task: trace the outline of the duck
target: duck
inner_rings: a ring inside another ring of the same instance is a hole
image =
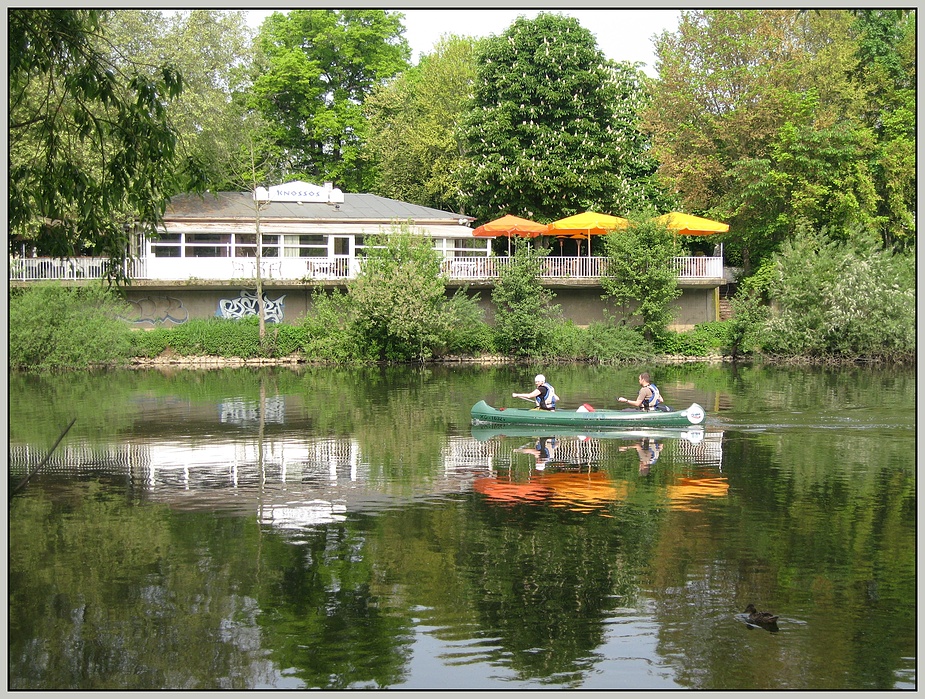
[[[766,612],[759,612],[753,604],[749,603],[745,609],[745,612],[748,616],[748,621],[753,624],[766,625],[776,624],[779,616]]]

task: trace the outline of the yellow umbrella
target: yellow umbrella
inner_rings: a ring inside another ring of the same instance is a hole
[[[622,218],[589,211],[552,222],[547,225],[547,235],[566,235],[572,237],[587,236],[588,242],[588,253],[590,258],[590,245],[591,235],[602,235],[616,229],[626,229],[629,225],[629,220]]]
[[[664,225],[676,233],[684,235],[707,235],[728,232],[729,228],[727,224],[688,214],[677,212],[671,212],[655,218],[653,220]]]

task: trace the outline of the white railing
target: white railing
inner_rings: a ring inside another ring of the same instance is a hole
[[[256,275],[256,260],[252,258],[147,258],[127,261],[128,278],[172,281],[253,279]],[[261,260],[261,277],[268,280],[339,280],[355,278],[359,271],[359,260],[345,257],[326,258],[265,258]],[[101,279],[104,274],[107,258],[76,258],[69,260],[46,258],[10,258],[10,281],[67,280]],[[568,257],[548,256],[541,260],[541,279],[598,279],[606,269],[607,257]],[[510,263],[510,257],[457,257],[444,260],[440,269],[453,281],[489,281],[498,277],[503,266]],[[673,266],[679,280],[721,280],[723,276],[722,257],[674,257]]]
[[[102,279],[105,275],[109,259],[100,257],[80,257],[63,260],[55,258],[14,258],[10,258],[9,277],[10,281],[74,280],[83,280]],[[137,259],[124,262],[124,270],[129,278],[146,278],[146,266],[144,260]]]

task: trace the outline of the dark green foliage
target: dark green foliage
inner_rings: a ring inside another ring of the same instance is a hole
[[[450,321],[445,340],[445,350],[447,354],[456,355],[478,355],[493,350],[493,336],[491,328],[486,324],[483,311],[478,305],[478,295],[472,297],[468,296],[465,289],[460,289],[450,298],[446,308]]]
[[[548,347],[539,354],[551,360],[570,360],[606,363],[625,362],[639,362],[650,360],[654,354],[653,346],[646,341],[640,332],[622,325],[606,322],[593,323],[584,328],[575,325],[569,320],[550,323]]]
[[[131,354],[133,357],[144,358],[152,358],[160,355],[167,350],[170,345],[170,341],[172,328],[160,326],[152,329],[135,329],[130,336]]]
[[[495,347],[500,353],[511,356],[528,356],[542,354],[550,345],[552,319],[558,316],[559,306],[550,305],[555,293],[540,285],[541,260],[549,251],[535,249],[530,242],[515,237],[513,253],[508,264],[502,266],[491,296],[494,310]]]
[[[113,62],[102,34],[103,10],[13,9],[9,11],[9,220],[11,248],[18,250],[22,244],[35,246],[43,256],[66,257],[89,254],[109,257],[114,263],[106,269],[111,279],[125,279],[122,263],[127,255],[132,223],[144,233],[154,233],[166,208],[176,171],[174,161],[177,137],[168,117],[168,104],[182,91],[182,77],[168,65],[161,66],[152,78],[131,64]]]
[[[118,316],[125,311],[124,306],[112,290],[97,284],[80,287],[64,287],[57,283],[41,283],[11,296],[9,310],[9,364],[11,368],[43,371],[65,369],[83,369],[94,365],[115,363],[127,358],[130,352],[129,327]]]
[[[312,307],[300,324],[303,330],[304,337],[302,351],[307,359],[340,363],[348,363],[375,359],[379,349],[371,347],[362,340],[355,325],[349,296],[345,293],[335,291],[330,294],[316,290],[312,298]]]
[[[606,235],[604,242],[604,249],[608,259],[605,273],[601,276],[601,284],[607,295],[622,309],[624,319],[638,317],[641,321],[641,329],[647,339],[651,340],[663,333],[672,320],[671,301],[681,295],[673,265],[673,259],[678,253],[680,247],[676,237],[663,226],[653,222],[633,223],[627,230],[618,230]]]

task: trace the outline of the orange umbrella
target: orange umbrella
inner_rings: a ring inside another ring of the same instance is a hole
[[[678,212],[671,212],[655,218],[653,220],[664,225],[676,233],[684,235],[707,235],[728,232],[729,228],[728,224]]]
[[[626,229],[629,225],[629,220],[622,218],[589,211],[552,222],[546,226],[548,235],[576,237],[588,237],[588,253],[590,257],[590,245],[591,235],[602,235],[616,229]]]
[[[482,225],[473,230],[473,237],[491,237],[504,236],[508,237],[508,253],[510,256],[510,240],[514,235],[531,239],[546,233],[546,224],[541,224],[530,220],[511,215],[507,215],[501,218]]]
[[[479,477],[472,483],[475,491],[492,499],[504,502],[543,502],[551,492],[548,486],[535,482],[516,482],[506,479],[501,479],[494,477]]]
[[[507,215],[499,219],[481,225],[473,230],[473,236],[477,237],[518,236],[533,238],[546,233],[546,225],[511,215]]]

